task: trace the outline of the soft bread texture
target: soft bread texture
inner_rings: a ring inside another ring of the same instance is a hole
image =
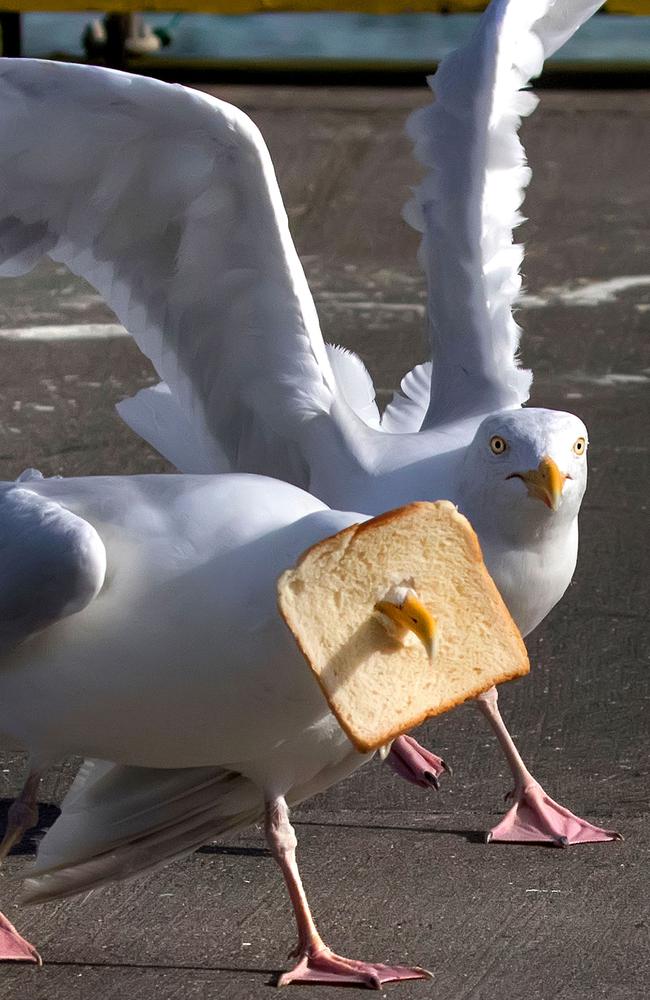
[[[523,641],[483,562],[478,540],[468,521],[447,501],[413,503],[344,530],[316,544],[302,555],[296,566],[282,574],[278,582],[279,607],[339,723],[358,750],[368,753],[431,716],[440,714],[498,684],[529,672],[529,662]],[[390,638],[372,608],[395,585],[411,586],[437,621],[438,649],[432,664],[419,641],[403,645]]]

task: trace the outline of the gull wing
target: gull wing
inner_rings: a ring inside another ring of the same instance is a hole
[[[26,639],[61,620],[84,609],[98,594],[103,584],[106,570],[106,552],[102,542],[92,525],[55,502],[45,499],[29,489],[28,482],[3,485],[0,490],[0,654],[8,652]]]
[[[36,865],[25,885],[25,899],[32,902],[72,895],[120,879],[136,877],[190,853],[221,834],[246,827],[262,819],[264,806],[260,791],[248,780],[239,774],[219,768],[180,768],[167,770],[118,765],[86,759],[62,805],[62,812],[40,845]]]
[[[421,426],[426,429],[457,418],[520,406],[527,400],[532,373],[519,368],[517,358],[520,330],[511,313],[521,282],[519,270],[524,250],[513,243],[513,228],[523,220],[519,210],[531,175],[517,133],[522,116],[534,110],[537,98],[521,89],[541,71],[544,59],[560,47],[603,2],[598,0],[494,0],[481,18],[474,36],[465,46],[446,57],[429,83],[436,101],[413,114],[408,125],[417,157],[428,172],[404,211],[408,221],[424,233],[419,254],[428,282],[428,323],[433,365],[429,404]]]
[[[233,469],[270,473],[304,483],[305,473],[296,442],[306,421],[329,413],[337,390],[309,288],[290,235],[286,215],[268,151],[256,127],[242,111],[199,92],[101,68],[7,59],[0,62],[0,274],[13,275],[29,271],[44,254],[65,264],[97,288],[158,371],[184,415],[183,439],[190,424],[195,441],[191,464],[215,472]]]
[[[222,470],[214,466],[214,456],[186,416],[166,383],[141,389],[136,395],[117,404],[118,413],[130,427],[184,473],[208,474]],[[352,425],[355,417],[369,428],[380,429],[380,420],[372,379],[359,357],[349,350],[326,343],[326,350],[336,384],[336,393],[340,405],[334,410],[340,421]],[[262,472],[307,488],[311,479],[304,454],[283,447],[283,443],[262,420],[257,422],[249,451],[245,450],[246,438],[242,435],[235,467],[247,471]],[[354,445],[354,434],[348,438],[348,444]],[[225,469],[233,467],[226,460]]]

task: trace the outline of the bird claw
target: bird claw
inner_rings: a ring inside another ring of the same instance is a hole
[[[386,761],[397,774],[405,780],[423,788],[433,787],[437,792],[440,788],[440,777],[446,773],[452,775],[452,769],[443,759],[422,747],[415,739],[409,736],[401,736],[394,740]]]
[[[349,959],[339,956],[326,947],[315,950],[311,948],[304,949],[299,947],[297,950],[301,957],[294,969],[280,975],[277,982],[278,987],[284,987],[293,983],[335,985],[346,986],[351,985],[362,986],[373,989],[381,989],[384,983],[395,981],[432,978],[432,974],[423,968],[418,967],[392,966],[379,963],[368,963]]]
[[[620,833],[600,828],[578,817],[549,797],[537,782],[533,781],[511,793],[514,803],[502,820],[486,834],[486,843],[495,842],[507,842],[518,843],[533,842],[552,843],[559,847],[567,847],[573,844],[611,841],[623,839]]]

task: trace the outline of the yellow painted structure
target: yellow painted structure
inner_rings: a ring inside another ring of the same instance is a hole
[[[224,14],[237,15],[266,12],[351,12],[375,14],[423,13],[428,12],[475,12],[483,9],[488,4],[479,0],[399,0],[0,0],[0,10],[25,13],[30,12],[56,12],[103,11],[118,13],[145,11]],[[650,0],[608,0],[604,8],[611,13],[650,15]]]

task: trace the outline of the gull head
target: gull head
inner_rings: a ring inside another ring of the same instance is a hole
[[[491,523],[502,533],[517,534],[522,527],[537,534],[572,524],[577,516],[586,487],[588,434],[584,423],[573,414],[545,409],[530,408],[502,412],[486,418],[480,425],[468,450],[461,477],[459,496],[462,508],[480,533]]]
[[[414,637],[421,642],[431,662],[435,656],[437,645],[437,622],[424,605],[413,588],[404,586],[393,586],[387,592],[374,606],[375,615],[393,640],[405,645]]]

